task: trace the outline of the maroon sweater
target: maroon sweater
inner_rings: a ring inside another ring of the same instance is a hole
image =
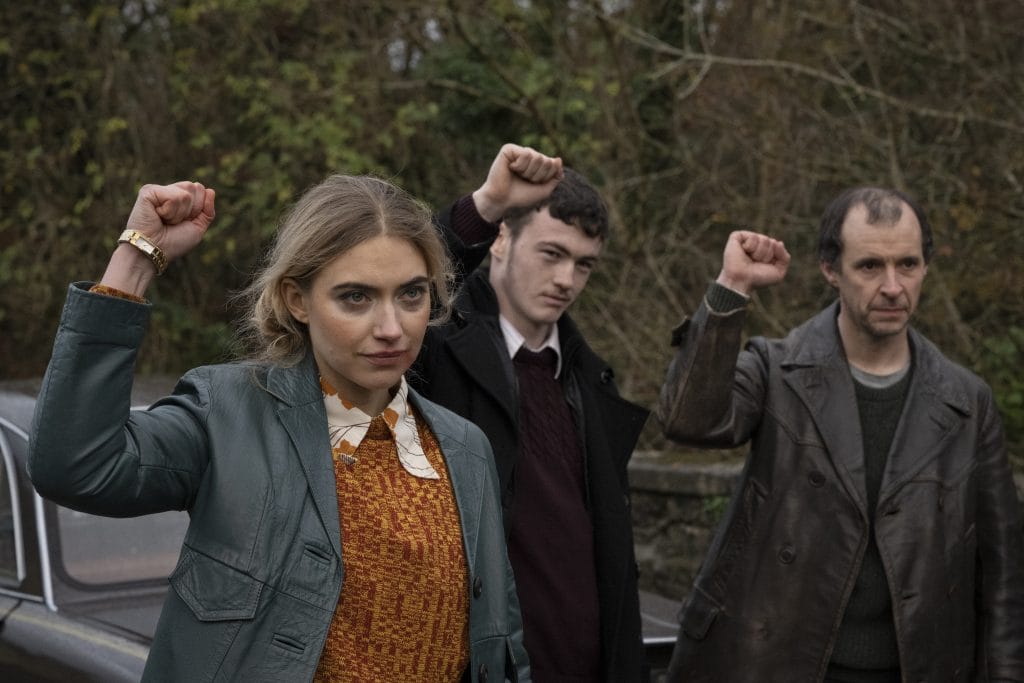
[[[515,471],[515,505],[512,512],[508,549],[518,589],[524,625],[524,643],[530,659],[533,680],[538,683],[574,683],[600,680],[600,626],[592,525],[586,499],[583,454],[576,425],[558,380],[554,376],[557,359],[554,351],[548,348],[536,354],[522,347],[514,359],[519,393],[520,451]]]

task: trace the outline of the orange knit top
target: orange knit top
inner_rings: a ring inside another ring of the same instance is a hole
[[[344,571],[343,588],[315,677],[315,681],[421,681],[426,682],[459,681],[468,664],[468,577],[458,512],[448,474],[437,440],[417,414],[415,420],[423,451],[441,479],[418,478],[404,469],[398,457],[396,445],[382,414],[373,419],[353,458],[334,458],[338,501],[341,522]]]

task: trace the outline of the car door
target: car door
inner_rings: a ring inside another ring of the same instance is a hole
[[[167,513],[125,520],[96,517],[60,507],[38,496],[28,480],[24,464],[34,398],[15,392],[0,391],[0,681],[138,681],[142,674],[159,611],[168,587],[166,577],[174,565],[188,519],[184,513]]]

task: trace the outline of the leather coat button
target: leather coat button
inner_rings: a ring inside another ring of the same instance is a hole
[[[486,683],[488,680],[488,668],[486,664],[482,664],[479,668],[478,675],[478,680],[482,683]]]
[[[613,381],[614,377],[614,371],[610,368],[606,368],[600,372],[600,379],[603,384],[607,384]]]
[[[481,596],[483,587],[482,580],[478,577],[474,580],[473,587],[473,594],[474,598],[478,598]]]
[[[820,472],[815,470],[809,473],[808,478],[811,485],[815,487],[819,487],[823,486],[826,480],[825,475]]]
[[[778,559],[784,564],[791,564],[795,560],[796,556],[794,549],[791,546],[787,545],[781,548],[778,554]]]

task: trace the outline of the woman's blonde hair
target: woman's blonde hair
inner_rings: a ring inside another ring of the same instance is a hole
[[[380,235],[405,240],[415,247],[424,258],[431,284],[432,324],[444,321],[450,313],[453,272],[448,254],[428,207],[397,186],[378,178],[366,176],[333,175],[304,193],[283,217],[274,241],[252,283],[239,294],[245,312],[239,329],[239,341],[255,360],[286,366],[297,364],[310,351],[307,326],[293,318],[283,299],[282,282],[290,277],[307,292],[314,279],[327,264],[356,246]]]

